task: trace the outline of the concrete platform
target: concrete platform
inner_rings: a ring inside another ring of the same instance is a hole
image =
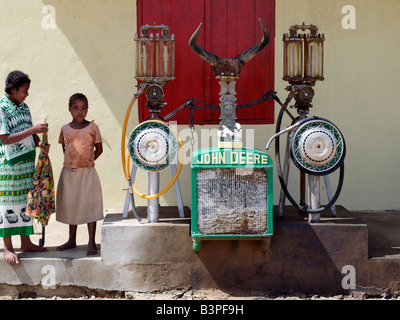
[[[1,258],[0,284],[15,285],[26,285],[34,287],[51,286],[47,291],[49,296],[54,295],[53,291],[66,286],[83,287],[96,290],[119,291],[163,291],[188,288],[201,289],[219,288],[228,292],[236,290],[258,290],[268,293],[285,293],[296,292],[324,294],[348,292],[342,288],[343,266],[353,266],[356,273],[356,290],[376,293],[387,292],[400,292],[400,237],[398,233],[400,225],[400,212],[369,213],[361,212],[353,213],[338,205],[338,218],[331,217],[329,212],[322,213],[321,223],[309,224],[306,215],[301,214],[291,207],[287,207],[283,219],[274,218],[274,232],[269,250],[263,250],[263,242],[255,240],[235,240],[203,241],[199,254],[193,251],[190,233],[190,209],[185,208],[185,218],[179,218],[177,209],[173,207],[161,208],[160,223],[146,223],[146,208],[137,208],[143,220],[140,224],[131,213],[127,219],[122,219],[122,207],[109,210],[104,221],[97,227],[97,241],[101,238],[99,255],[86,257],[87,226],[78,226],[78,248],[60,252],[56,251],[56,247],[65,242],[68,234],[68,226],[58,224],[53,218],[46,230],[46,246],[49,251],[41,253],[20,253],[21,265],[10,266]],[[18,248],[18,238],[14,237],[14,245]],[[41,236],[36,235],[31,238],[36,242]]]

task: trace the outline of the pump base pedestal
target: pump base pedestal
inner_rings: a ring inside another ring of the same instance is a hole
[[[199,253],[193,252],[188,208],[185,208],[185,218],[178,217],[178,207],[160,207],[160,223],[146,223],[146,207],[137,207],[143,219],[141,224],[131,213],[128,218],[122,219],[122,207],[110,208],[102,225],[98,230],[101,234],[100,253],[95,256],[86,256],[87,244],[87,235],[79,236],[83,232],[78,232],[78,247],[69,250],[55,251],[60,244],[60,234],[65,236],[65,225],[52,222],[46,228],[46,246],[49,252],[18,252],[22,264],[11,267],[4,259],[0,259],[0,284],[14,286],[25,285],[33,292],[40,289],[40,295],[47,293],[49,298],[57,294],[57,290],[70,287],[76,293],[80,292],[78,288],[91,289],[146,292],[190,289],[220,289],[235,295],[240,290],[259,291],[264,296],[269,293],[288,293],[335,294],[340,292],[359,291],[378,294],[389,291],[393,294],[399,291],[400,267],[400,256],[398,226],[400,222],[400,212],[350,212],[341,206],[337,206],[338,218],[331,217],[330,212],[321,212],[321,223],[311,224],[307,222],[307,215],[299,213],[295,208],[286,206],[284,218],[278,219],[278,208],[274,206],[274,233],[267,251],[263,242],[242,240],[205,241]],[[43,290],[43,268],[50,266],[56,270],[55,283],[56,289]],[[342,279],[346,285],[349,274],[349,266],[354,266],[356,273],[356,290],[342,288]],[[37,235],[32,235],[32,242],[37,243]],[[15,238],[17,247],[19,238]]]
[[[266,249],[264,240],[249,241],[237,239],[221,240],[209,240],[202,242],[201,249],[198,253],[193,250],[193,239],[190,235],[190,210],[185,206],[185,218],[179,218],[177,207],[160,207],[160,223],[150,223],[146,222],[146,207],[138,207],[138,211],[143,220],[140,224],[131,214],[129,219],[122,219],[121,213],[108,214],[103,222],[101,247],[102,263],[115,270],[117,265],[120,273],[117,280],[119,289],[142,290],[171,290],[177,288],[210,289],[235,290],[259,290],[263,292],[304,292],[332,294],[350,292],[342,287],[342,279],[347,274],[342,274],[343,266],[353,266],[356,271],[356,290],[368,291],[368,287],[378,291],[389,287],[400,278],[400,254],[394,259],[369,258],[368,225],[355,214],[338,205],[337,207],[338,217],[332,217],[330,211],[322,212],[320,223],[309,223],[307,214],[302,213],[291,206],[285,206],[285,218],[279,218],[278,207],[274,206],[274,233],[270,241],[270,247]]]

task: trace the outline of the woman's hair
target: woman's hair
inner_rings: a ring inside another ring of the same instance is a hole
[[[88,100],[86,96],[84,94],[80,93],[76,93],[70,97],[69,102],[69,107],[71,107],[74,102],[74,101],[78,100],[82,101],[87,104],[86,105],[88,108]]]
[[[22,85],[29,83],[32,83],[28,75],[20,71],[17,70],[12,72],[7,76],[5,84],[5,91],[7,94],[11,94],[11,91],[14,87],[17,91]]]

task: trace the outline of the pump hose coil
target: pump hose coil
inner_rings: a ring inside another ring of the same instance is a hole
[[[178,178],[183,166],[183,160],[184,156],[183,143],[179,135],[173,127],[169,127],[175,134],[178,140],[179,144],[179,164],[177,170],[175,174],[168,185],[162,190],[158,193],[151,195],[146,195],[140,192],[132,184],[132,191],[141,198],[149,200],[157,198],[161,196],[167,192],[175,183]],[[128,181],[131,179],[130,172],[129,160],[129,155],[126,151],[126,141],[125,139],[129,117],[133,106],[137,99],[139,95],[137,93],[132,99],[128,107],[125,118],[124,123],[121,141],[121,154],[122,166],[125,176]],[[164,123],[164,122],[157,120],[150,120],[153,122],[157,122]]]
[[[280,141],[278,133],[281,131],[281,127],[283,115],[285,111],[285,108],[281,108],[277,119],[276,128],[275,151],[275,155],[276,159],[275,163],[277,168],[278,176],[282,189],[287,198],[292,204],[295,207],[299,210],[306,213],[318,213],[328,209],[332,207],[338,198],[342,188],[344,179],[344,164],[345,163],[341,162],[340,167],[339,178],[337,188],[335,193],[327,205],[321,207],[317,209],[312,209],[302,205],[296,202],[289,192],[287,185],[285,181],[281,166],[280,149]]]

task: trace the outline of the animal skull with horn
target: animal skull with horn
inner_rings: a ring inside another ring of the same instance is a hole
[[[216,75],[217,78],[226,81],[232,80],[239,77],[242,67],[257,54],[261,51],[268,45],[269,41],[269,35],[268,31],[260,19],[261,28],[263,33],[263,37],[260,42],[249,49],[240,54],[234,58],[220,58],[216,55],[199,46],[197,43],[197,40],[200,30],[202,24],[201,23],[197,29],[191,37],[189,41],[189,45],[192,50],[208,63],[212,66],[212,70]]]

